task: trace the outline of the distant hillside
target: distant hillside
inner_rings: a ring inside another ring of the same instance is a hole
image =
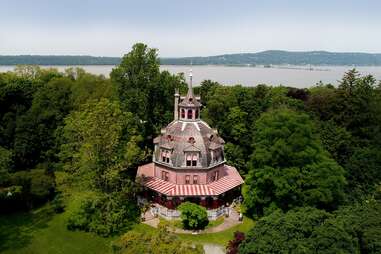
[[[361,53],[340,53],[321,51],[299,52],[295,52],[275,50],[271,50],[255,53],[229,54],[215,56],[201,57],[164,58],[159,59],[163,65],[187,65],[191,64],[198,65],[281,65],[285,64],[296,65],[354,65],[359,66],[376,65],[381,66],[381,54]],[[121,58],[117,57],[104,57],[82,56],[57,56],[24,55],[18,56],[0,56],[0,65],[34,64],[41,65],[115,65],[120,63]]]
[[[120,63],[121,58],[117,57],[104,57],[82,56],[76,56],[54,55],[21,55],[17,56],[0,56],[0,65],[17,65],[21,64],[36,65],[115,65]]]
[[[271,50],[255,53],[229,54],[223,55],[204,57],[165,58],[160,59],[162,64],[174,64],[179,65],[183,64],[206,65],[204,64],[229,65],[271,65],[269,64],[280,65],[286,64],[295,65],[309,65],[307,64],[316,65],[381,65],[381,54],[359,53],[340,53],[321,51],[299,52],[295,52],[275,50]]]

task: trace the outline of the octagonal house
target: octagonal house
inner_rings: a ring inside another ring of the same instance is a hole
[[[169,125],[161,130],[161,134],[154,139],[153,162],[138,167],[137,176],[144,188],[143,196],[152,202],[158,214],[169,219],[178,217],[179,213],[175,208],[184,201],[191,201],[207,208],[209,219],[215,219],[225,212],[224,207],[240,194],[240,187],[243,183],[243,180],[235,167],[227,165],[224,156],[224,141],[218,134],[217,130],[213,129],[205,122],[200,119],[200,97],[193,96],[192,75],[191,73],[187,96],[180,96],[177,89],[175,93],[174,119]]]

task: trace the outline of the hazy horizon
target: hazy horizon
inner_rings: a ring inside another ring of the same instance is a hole
[[[0,12],[0,21],[2,25],[0,32],[0,55],[85,55],[118,57],[129,51],[135,42],[143,42],[159,50],[159,57],[209,56],[236,53],[251,53],[269,50],[350,52],[374,53],[381,52],[379,28],[381,24],[381,17],[378,12],[381,8],[381,2],[373,0],[357,1],[353,0],[291,1],[274,0],[266,1],[241,1],[213,0],[209,1],[193,0],[185,3],[171,0],[145,1],[141,2],[116,0],[106,1],[95,0],[78,2],[73,0],[59,1],[38,0],[34,1],[20,0],[3,0]]]

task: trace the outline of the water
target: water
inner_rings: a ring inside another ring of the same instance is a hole
[[[306,66],[281,66],[269,68],[259,67],[243,67],[221,66],[208,66],[192,66],[193,72],[193,81],[195,85],[199,84],[202,80],[209,79],[227,85],[241,84],[245,86],[254,86],[260,84],[266,84],[275,86],[280,85],[291,86],[300,88],[313,86],[320,81],[337,85],[344,73],[354,67],[346,66],[313,66],[311,69]],[[83,68],[87,71],[94,74],[101,74],[108,76],[114,66],[108,65],[102,65],[98,66],[90,65],[85,66],[77,66]],[[381,80],[381,66],[368,66],[366,67],[355,67],[362,74],[372,74],[377,80]],[[163,65],[160,70],[167,70],[172,73],[183,73],[187,74],[190,70],[190,66],[185,66]],[[14,66],[0,66],[0,72],[13,70]],[[71,66],[48,66],[56,68],[61,71]]]

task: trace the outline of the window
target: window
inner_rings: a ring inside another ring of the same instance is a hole
[[[190,153],[186,155],[186,166],[190,167],[191,166],[193,167],[197,166],[198,155],[196,154],[195,154]]]
[[[181,118],[183,118],[184,120],[185,116],[185,110],[183,109],[181,109]]]
[[[214,181],[218,180],[219,176],[219,171],[215,171],[215,173],[214,171],[211,178],[213,182]]]
[[[195,114],[195,118],[198,119],[199,117],[199,109],[196,109]]]
[[[169,173],[165,171],[163,171],[162,170],[161,175],[162,180],[167,181],[169,180]]]
[[[161,154],[162,160],[162,162],[169,163],[170,161],[170,151],[166,150],[162,150]]]
[[[187,116],[188,119],[192,119],[193,117],[193,113],[191,109],[188,109]]]
[[[212,162],[217,162],[222,161],[223,157],[222,159],[222,152],[219,148],[218,150],[211,151],[211,156]]]
[[[186,175],[185,178],[185,184],[190,184],[190,175]]]
[[[193,177],[193,184],[198,184],[198,177],[199,176],[195,175]]]

